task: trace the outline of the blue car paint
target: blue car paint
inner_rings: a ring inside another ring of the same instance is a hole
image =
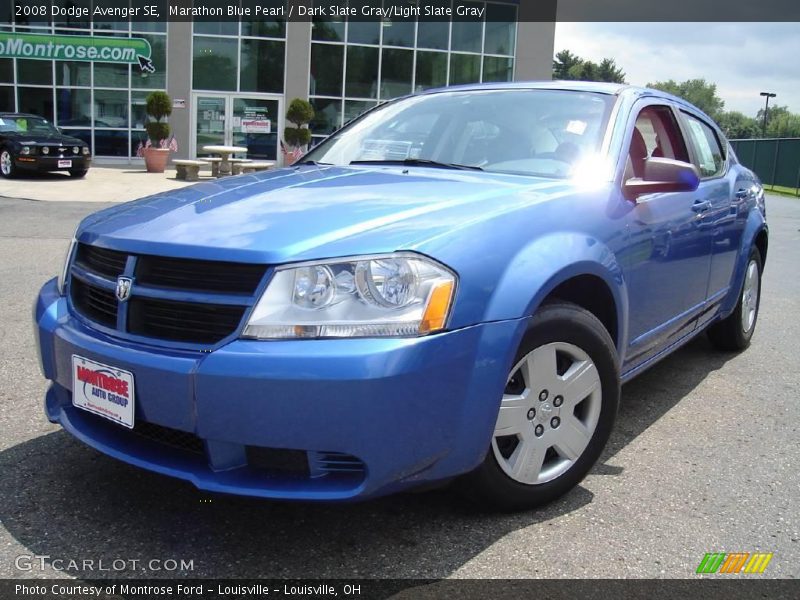
[[[620,184],[634,112],[643,102],[668,102],[701,117],[705,116],[683,101],[659,92],[599,84],[570,86],[619,96],[603,149],[617,161],[616,179],[590,187],[578,182],[492,173],[389,166],[305,166],[208,182],[109,208],[85,218],[76,235],[81,242],[134,253],[276,265],[307,260],[409,250],[432,257],[458,274],[458,288],[447,332],[420,338],[258,341],[240,339],[241,329],[212,347],[114,335],[115,331],[84,320],[59,293],[54,279],[43,286],[34,309],[43,372],[52,383],[46,399],[46,415],[92,447],[132,464],[188,480],[201,489],[284,499],[337,500],[375,496],[468,472],[486,456],[507,374],[530,317],[555,287],[578,276],[590,276],[605,286],[614,300],[617,330],[613,332],[624,382],[696,335],[708,322],[728,316],[736,305],[750,249],[766,227],[764,207],[753,193],[731,206],[721,191],[758,186],[757,177],[731,159],[726,176],[676,200],[675,193],[648,198],[649,209],[623,198]],[[119,433],[117,425],[103,423],[71,405],[72,353],[134,372],[136,384],[136,419],[195,434],[204,441],[207,460],[189,460]],[[344,453],[357,457],[366,465],[363,479],[355,482],[265,477],[246,465],[245,445]],[[713,208],[701,219],[686,218],[674,206],[708,195]],[[644,275],[654,272],[671,274],[656,295]],[[470,86],[466,89],[564,86],[552,83]],[[655,230],[641,220],[645,208],[657,214]],[[670,246],[659,245],[665,231],[670,231]],[[267,286],[269,271],[253,299]]]

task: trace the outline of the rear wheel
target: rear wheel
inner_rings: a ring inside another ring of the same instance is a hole
[[[601,322],[587,311],[571,303],[546,304],[534,317],[520,347],[503,395],[490,447],[484,462],[474,471],[463,478],[463,488],[473,499],[503,510],[519,510],[543,505],[563,495],[581,481],[599,457],[609,437],[616,415],[619,398],[619,376],[614,344]]]
[[[762,262],[760,252],[757,248],[753,248],[749,257],[741,293],[735,310],[729,317],[709,327],[708,336],[712,343],[718,348],[725,351],[741,351],[749,347],[756,325],[760,301]]]
[[[13,178],[16,174],[16,169],[13,157],[7,149],[3,149],[0,153],[0,175],[5,178]]]

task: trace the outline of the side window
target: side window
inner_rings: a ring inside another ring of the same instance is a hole
[[[705,123],[687,113],[683,113],[691,141],[696,153],[695,165],[699,168],[702,177],[713,177],[721,174],[724,168],[724,152],[715,131]]]
[[[637,177],[641,178],[644,174],[645,161],[649,158],[669,158],[684,161],[689,161],[687,149],[674,114],[668,106],[648,106],[641,110],[637,117],[631,141],[625,178]]]

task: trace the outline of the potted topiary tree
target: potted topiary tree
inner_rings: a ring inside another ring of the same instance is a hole
[[[166,92],[156,91],[148,95],[146,102],[146,111],[151,120],[144,125],[148,135],[149,142],[142,152],[148,172],[163,173],[167,163],[171,149],[167,141],[170,134],[170,127],[168,123],[162,120],[170,115],[172,111],[172,100]]]
[[[307,146],[311,140],[311,131],[307,126],[313,119],[315,115],[312,105],[306,100],[296,98],[291,101],[286,114],[286,119],[295,125],[295,127],[285,127],[284,134],[286,145],[282,147],[284,158],[285,165],[291,165],[303,155]]]

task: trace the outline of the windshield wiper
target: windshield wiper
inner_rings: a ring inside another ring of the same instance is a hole
[[[407,166],[426,166],[440,168],[463,170],[467,170],[484,171],[480,166],[465,165],[441,162],[429,159],[417,159],[408,158],[404,159],[365,160],[352,161],[348,164],[354,165],[363,164],[399,164]]]
[[[292,166],[306,165],[319,166],[332,166],[333,163],[320,162],[313,160],[302,160],[293,164]]]

